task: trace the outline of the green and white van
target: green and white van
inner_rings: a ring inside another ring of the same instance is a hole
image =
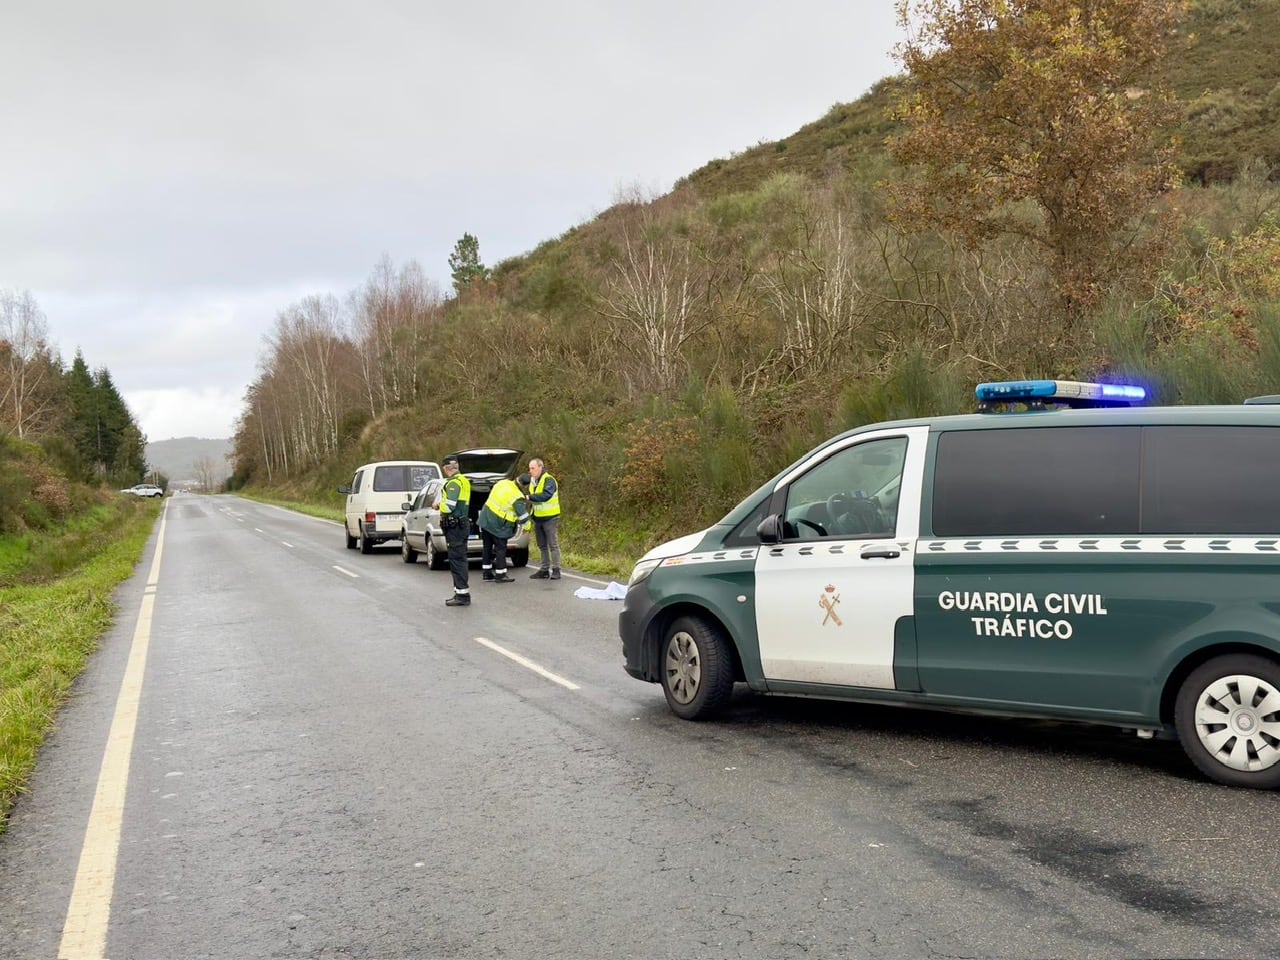
[[[981,385],[979,414],[872,424],[836,436],[779,473],[709,529],[663,544],[646,554],[634,568],[619,625],[628,674],[662,686],[671,709],[686,720],[710,717],[726,704],[736,681],[762,692],[1085,721],[1133,729],[1143,736],[1176,736],[1198,769],[1222,783],[1265,788],[1280,786],[1280,404],[1147,408],[1132,405],[1142,388],[1050,381]]]

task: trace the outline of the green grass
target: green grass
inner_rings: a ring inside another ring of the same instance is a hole
[[[0,588],[0,834],[6,829],[8,812],[26,784],[40,748],[71,686],[114,617],[113,589],[132,574],[156,521],[156,505],[125,502],[95,508],[75,523],[58,531],[46,531],[33,540],[0,539],[0,558],[11,564]],[[13,564],[14,557],[26,557],[25,564]]]

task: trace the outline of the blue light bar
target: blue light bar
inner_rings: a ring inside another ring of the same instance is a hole
[[[985,383],[978,385],[975,392],[980,404],[1003,403],[1055,403],[1073,406],[1124,405],[1139,403],[1146,398],[1146,387],[1126,384],[1108,384],[1060,380],[1029,380]]]

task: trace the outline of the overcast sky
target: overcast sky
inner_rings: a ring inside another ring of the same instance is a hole
[[[464,231],[477,235],[485,264],[520,254],[605,210],[625,186],[661,192],[708,161],[793,132],[897,70],[889,52],[899,37],[890,0],[735,0],[376,2],[7,0],[0,19],[0,288],[32,291],[66,363],[79,347],[92,367],[107,366],[149,439],[229,436],[277,312],[308,293],[344,294],[362,282],[385,252],[397,265],[415,259],[444,290],[449,290],[448,254]]]

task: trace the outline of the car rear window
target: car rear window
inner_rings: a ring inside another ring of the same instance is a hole
[[[376,492],[402,492],[417,491],[428,481],[439,476],[434,466],[427,464],[421,465],[388,465],[380,466],[375,469],[372,489]]]

